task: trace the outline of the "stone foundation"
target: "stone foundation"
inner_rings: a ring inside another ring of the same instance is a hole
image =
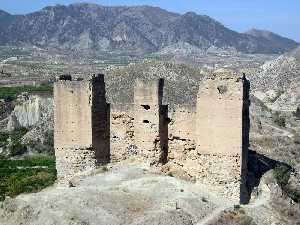
[[[96,169],[97,162],[94,149],[76,149],[70,148],[72,149],[56,149],[55,156],[56,154],[56,163],[58,182],[62,184],[66,183],[76,174],[78,174],[85,171],[89,171],[95,169]]]

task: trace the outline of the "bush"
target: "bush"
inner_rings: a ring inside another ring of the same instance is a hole
[[[296,203],[300,203],[300,191],[296,190],[289,190],[288,193],[289,197],[295,201]]]
[[[10,156],[16,156],[24,154],[27,150],[27,146],[21,143],[21,138],[27,133],[27,129],[25,128],[21,128],[17,130],[10,134],[8,134],[9,139],[10,137],[10,142],[7,143],[7,146],[10,153]]]
[[[27,152],[27,147],[21,143],[21,140],[16,140],[11,143],[10,143],[8,148],[10,153],[10,156],[14,157],[15,156],[21,155]]]
[[[0,133],[0,147],[4,147],[8,144],[9,134],[5,133]]]
[[[273,175],[277,183],[282,187],[286,186],[288,183],[290,176],[290,168],[288,166],[284,165],[282,165],[275,167],[275,169],[273,171]]]
[[[282,127],[286,127],[286,120],[284,116],[283,116],[279,114],[281,113],[277,112],[273,114],[273,122],[277,124],[278,126]]]

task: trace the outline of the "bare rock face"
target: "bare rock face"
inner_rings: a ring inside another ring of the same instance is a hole
[[[26,100],[21,100],[20,104],[16,105],[12,113],[17,120],[21,127],[29,128],[36,125],[42,121],[44,121],[50,118],[53,110],[53,102],[52,98],[47,98],[36,96],[30,96],[25,99]]]
[[[32,151],[44,152],[53,151],[53,97],[46,97],[35,95],[30,95],[24,94],[21,96],[19,96],[17,100],[13,103],[15,106],[8,117],[0,121],[0,128],[2,132],[7,132],[12,133],[16,132],[20,129],[26,128],[26,133],[21,140],[22,144],[27,145],[27,150]]]

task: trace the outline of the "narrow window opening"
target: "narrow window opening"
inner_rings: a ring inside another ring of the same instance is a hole
[[[150,123],[150,121],[148,120],[143,120],[143,123]]]

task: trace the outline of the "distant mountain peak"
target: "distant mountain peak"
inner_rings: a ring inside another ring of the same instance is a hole
[[[184,13],[183,16],[198,16],[198,14],[192,11],[191,11]]]
[[[9,16],[10,14],[9,13],[5,11],[0,9],[0,17],[5,16]]]
[[[199,49],[205,51],[212,47],[223,49],[235,49],[236,51],[248,53],[280,53],[289,51],[298,46],[298,43],[270,32],[262,31],[256,29],[243,34],[233,31],[227,28],[222,24],[208,16],[199,15],[194,12],[188,12],[182,15],[177,13],[173,13],[157,7],[147,6],[117,6],[111,7],[88,3],[77,3],[66,6],[60,5],[46,7],[39,11],[21,16],[16,16],[10,15],[5,12],[0,11],[1,20],[0,21],[0,45],[31,45],[43,48],[56,48],[66,50],[84,50],[129,52],[139,54],[150,53],[159,51],[169,46],[176,46],[177,43],[186,43]]]
[[[277,48],[283,50],[279,53],[283,53],[287,50],[284,50],[287,48],[291,50],[299,46],[299,43],[295,41],[285,37],[283,37],[277,34],[267,30],[262,30],[254,28],[251,29],[244,33],[254,37],[267,40]]]
[[[279,35],[267,30],[257,29],[258,28],[253,28],[245,32],[247,34],[258,37],[263,37],[267,38],[271,36],[277,36],[282,38],[284,38]]]

